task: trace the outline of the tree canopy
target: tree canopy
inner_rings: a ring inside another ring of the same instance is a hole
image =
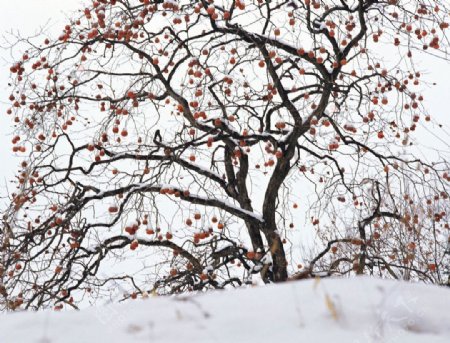
[[[450,5],[444,0],[305,0],[283,1],[99,0],[86,3],[86,7],[71,17],[59,36],[17,40],[26,47],[22,58],[11,66],[11,106],[7,111],[14,123],[13,150],[23,157],[10,207],[4,211],[0,257],[0,282],[4,308],[75,307],[86,298],[113,297],[117,299],[135,298],[153,292],[165,294],[238,286],[257,279],[267,283],[314,276],[366,274],[444,284],[448,283],[449,192],[450,170],[446,151],[424,156],[414,134],[417,128],[438,126],[424,106],[423,88],[427,81],[414,61],[425,54],[447,59]],[[319,240],[311,249],[300,249],[299,233],[307,227],[314,231]]]

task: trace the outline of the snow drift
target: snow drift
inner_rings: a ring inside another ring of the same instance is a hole
[[[0,343],[81,343],[104,342],[110,343],[137,342],[279,342],[349,342],[353,343],[380,342],[398,343],[433,342],[450,342],[450,290],[434,286],[367,278],[345,279],[310,280],[232,291],[219,291],[196,295],[169,297],[152,297],[123,304],[94,307],[77,312],[73,311],[62,312],[46,311],[38,313],[18,313],[3,315],[0,321]]]

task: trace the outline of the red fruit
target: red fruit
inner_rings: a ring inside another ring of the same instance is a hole
[[[384,138],[384,134],[383,131],[379,131],[377,134],[377,137],[380,139]]]
[[[213,15],[215,12],[215,7],[213,5],[209,5],[207,9],[207,13],[210,15]]]
[[[125,229],[125,231],[131,235],[137,234],[136,233],[138,229],[139,228],[137,224],[132,225],[134,226],[127,226]]]
[[[139,245],[138,241],[137,240],[133,240],[130,245],[130,249],[133,250],[135,250]]]
[[[110,206],[108,210],[110,213],[115,213],[119,211],[117,210],[119,210],[117,206]]]
[[[409,242],[407,246],[408,250],[415,250],[416,246],[416,243],[412,242]]]

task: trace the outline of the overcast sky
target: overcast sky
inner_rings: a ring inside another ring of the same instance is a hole
[[[39,31],[42,26],[47,25],[47,34],[56,38],[66,22],[67,15],[76,10],[84,7],[82,0],[31,0],[9,1],[2,0],[0,15],[0,33],[4,36],[12,31],[19,32],[24,37],[32,35]],[[437,86],[425,92],[426,105],[435,120],[443,125],[443,128],[428,125],[419,127],[419,132],[417,136],[425,147],[436,148],[440,149],[447,158],[450,153],[449,143],[447,143],[450,123],[449,114],[450,88],[449,84],[450,76],[450,66],[449,62],[424,56],[419,69],[427,71],[426,79],[437,83]],[[10,180],[14,173],[18,160],[14,158],[11,152],[11,119],[5,115],[8,95],[7,86],[10,63],[13,59],[9,51],[0,48],[0,141],[1,145],[0,188],[4,186],[6,180]],[[428,149],[424,148],[424,154],[428,153]],[[0,44],[4,47],[4,38]],[[15,56],[21,56],[20,51]]]

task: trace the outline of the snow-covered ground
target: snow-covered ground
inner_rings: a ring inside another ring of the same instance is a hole
[[[301,342],[318,343],[322,342],[383,343],[450,342],[450,289],[424,285],[365,278],[347,279],[309,280],[234,291],[219,291],[206,294],[174,297],[155,297],[131,301],[125,304],[91,308],[77,312],[71,311],[63,312],[17,313],[0,316],[0,343],[62,343],[185,342],[259,342]]]

